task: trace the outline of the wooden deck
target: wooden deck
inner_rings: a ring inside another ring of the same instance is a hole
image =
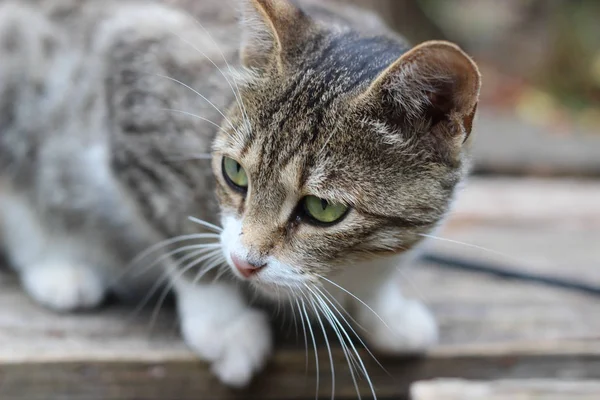
[[[441,323],[442,343],[423,357],[403,358],[378,357],[386,370],[381,369],[367,354],[362,354],[380,399],[408,399],[411,383],[439,378],[457,378],[481,382],[421,382],[413,388],[413,400],[471,400],[519,398],[514,393],[538,393],[532,399],[566,399],[587,400],[600,397],[600,298],[571,291],[424,264],[404,270],[402,282],[406,292],[421,298],[433,308]],[[41,309],[24,296],[12,276],[0,274],[0,399],[32,400],[37,399],[177,400],[208,399],[314,399],[316,391],[316,368],[310,351],[307,364],[302,338],[295,347],[294,332],[282,343],[269,366],[247,391],[237,392],[222,387],[183,345],[177,334],[175,319],[171,312],[164,312],[150,330],[150,311],[132,318],[131,310],[114,305],[97,313],[77,315],[56,315]],[[496,252],[435,240],[431,247],[436,251],[510,266],[527,271],[600,284],[600,185],[589,182],[494,179],[473,181],[461,195],[454,216],[441,236],[492,249]],[[336,378],[336,400],[357,398],[341,349],[334,350]],[[327,352],[321,348],[319,398],[331,398],[331,376]],[[364,380],[359,384],[363,398],[371,398]],[[561,390],[567,390],[568,396],[560,397]]]

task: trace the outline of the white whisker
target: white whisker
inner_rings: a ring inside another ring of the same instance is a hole
[[[199,26],[205,33],[209,38],[215,46],[220,54],[223,61],[228,69],[229,73],[233,75],[234,72],[231,67],[221,48],[218,44],[214,39],[210,32],[206,29],[200,21],[188,12],[184,11],[190,18],[194,19]],[[235,95],[237,89],[237,95],[236,99],[244,118],[244,122],[248,129],[250,129],[249,122],[245,106],[241,97],[241,92],[238,85],[237,80],[232,76],[232,81],[235,86],[236,90],[231,89]],[[218,66],[217,68],[223,77],[224,77],[231,87],[231,83],[226,76]],[[214,62],[212,64],[216,66]],[[211,61],[210,58],[206,57]]]
[[[167,111],[177,113],[195,118],[206,122],[220,129],[221,127],[220,125],[208,119],[198,115],[194,114],[193,113],[181,110],[166,108],[162,108],[159,110],[163,111]]]
[[[396,269],[402,278],[406,280],[421,301],[423,301],[425,298],[422,293],[410,277],[402,267]]]
[[[132,313],[133,316],[137,315],[156,293],[156,292],[164,283],[169,277],[168,271],[164,271],[161,275],[152,286],[144,297],[137,306]],[[183,257],[175,262],[174,267],[178,267],[182,263],[205,253],[211,249],[202,248],[202,249],[193,252]],[[212,250],[210,254],[218,252],[216,250]]]
[[[389,375],[389,373],[374,355],[366,344],[352,326],[342,314],[338,308],[334,305],[329,297],[335,299],[330,293],[328,298],[326,294],[322,292],[320,288],[316,286],[312,287],[319,292],[324,300],[328,302],[342,319],[345,324],[351,331],[374,361],[376,362],[381,369]],[[333,316],[340,326],[344,331],[349,341],[350,339],[339,320],[335,314]],[[328,293],[325,288],[321,288]],[[340,305],[340,306],[345,312],[345,309]],[[330,310],[332,308],[328,307]],[[366,369],[364,372],[366,373]]]
[[[327,308],[331,314],[330,314],[333,319],[341,329],[353,351],[356,356],[356,360],[360,365],[360,370],[367,381],[374,399],[375,400],[377,398],[375,390],[369,375],[366,367],[356,347],[348,334],[336,316],[331,311],[328,306]],[[369,353],[382,368],[383,368],[379,362],[370,351],[349,324],[348,326],[354,334]],[[339,315],[339,309],[338,312]]]
[[[233,124],[218,107],[207,98],[195,89],[188,85],[176,79],[165,75],[159,74],[154,73],[153,75],[169,80],[178,84],[188,89],[198,96],[204,100],[220,114],[228,124],[234,132],[238,133],[234,125]]]
[[[161,308],[168,294],[174,286],[176,280],[180,279],[187,272],[202,262],[210,258],[214,257],[214,253],[209,253],[189,263],[183,267],[181,269],[170,281],[166,286],[162,292],[156,306],[153,311],[150,324],[150,329],[151,331],[157,319]],[[218,250],[214,252],[216,254]],[[208,272],[208,270],[205,271]],[[169,278],[169,276],[166,277]]]
[[[336,335],[341,346],[348,365],[352,380],[359,400],[361,399],[360,391],[359,391],[357,382],[354,370],[355,365],[358,365],[357,361],[354,359],[354,355],[350,353],[349,349],[337,326],[340,322],[337,322],[331,318],[331,310],[323,302],[316,293],[314,295],[319,303],[319,307],[323,312],[323,314],[333,329]],[[311,289],[307,287],[308,291]]]
[[[171,161],[182,161],[203,160],[211,160],[212,158],[212,154],[208,153],[202,153],[193,155],[185,156],[177,156],[179,157],[172,156],[168,158]]]
[[[307,324],[309,331],[313,344],[315,357],[316,375],[316,390],[315,399],[318,400],[319,394],[319,386],[320,380],[318,352],[316,342],[315,336],[310,322],[310,318],[306,310],[306,307],[303,299],[301,297],[302,306],[302,310],[306,319]]]
[[[212,224],[208,222],[192,216],[188,216],[188,220],[214,230],[218,232],[222,232],[223,230],[222,228],[216,225]]]
[[[342,305],[324,286],[321,286],[320,289],[316,286],[312,286],[316,289],[322,290],[326,293],[324,293],[326,299],[333,301],[343,312],[350,320],[353,324],[362,330],[366,332],[368,332],[368,330],[359,323]],[[350,325],[347,321],[345,322],[349,325]],[[336,308],[337,309],[338,308],[334,306],[334,308]]]
[[[290,323],[288,329],[287,335],[289,336],[289,330],[291,329],[292,323],[293,323],[295,334],[295,339],[297,344],[298,340],[298,327],[296,314],[294,309],[293,304],[290,304],[291,308],[292,321]],[[296,293],[295,288],[288,284],[286,286],[288,287],[291,293],[291,298],[295,298],[297,294]]]
[[[324,326],[319,312],[314,302],[314,298],[311,298],[310,301],[313,309],[317,318],[317,320],[321,328],[326,345],[330,362],[332,381],[332,389],[331,400],[335,400],[335,371],[332,353],[328,338],[328,336]]]
[[[223,268],[215,277],[212,282],[216,282],[220,279],[228,272],[227,268]],[[225,261],[222,259],[216,264],[215,268],[217,268],[223,265]]]
[[[298,311],[303,331],[303,335],[305,347],[305,373],[307,372],[308,368],[308,340],[307,336],[306,327],[303,314],[297,297],[295,295],[294,298]]]
[[[484,251],[489,253],[498,255],[504,258],[515,261],[515,258],[509,254],[498,251],[484,247],[455,240],[426,234],[419,234],[420,236],[444,242],[461,245],[463,246],[472,248]]]
[[[210,244],[199,244],[191,245],[180,247],[164,254],[156,259],[151,263],[135,273],[134,278],[139,277],[147,272],[155,266],[170,258],[175,255],[189,250],[203,249],[199,251],[206,251],[217,248],[222,246],[218,243],[212,243]]]
[[[237,92],[232,86],[231,82],[218,65],[204,52],[192,43],[183,38],[178,34],[172,31],[170,32],[177,37],[183,42],[191,47],[208,60],[219,72],[223,77],[228,84],[233,93],[238,106],[243,115],[245,116],[245,110],[240,96],[239,89],[236,83]],[[200,22],[188,13],[188,15],[194,19],[196,23],[200,26],[209,37],[215,45],[220,53],[229,69],[231,69],[220,48],[209,33]]]
[[[334,282],[320,275],[316,275],[321,279],[322,279],[338,288],[351,296],[358,301],[370,311],[389,329],[390,329],[388,325],[371,307],[362,300],[350,292],[346,289]]]
[[[199,239],[210,238],[219,239],[220,235],[213,233],[202,233],[198,234],[192,234],[177,236],[177,237],[164,240],[152,246],[145,250],[133,259],[129,264],[132,265],[138,263],[152,253],[162,248],[178,242],[195,239]]]
[[[198,284],[204,275],[215,268],[217,268],[222,262],[223,264],[223,256],[221,252],[217,253],[212,257],[211,257],[205,261],[210,262],[205,268],[205,269],[200,270],[192,282],[192,286]],[[217,280],[216,277],[215,280]]]

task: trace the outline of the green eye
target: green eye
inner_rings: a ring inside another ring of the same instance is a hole
[[[303,201],[305,212],[312,218],[317,221],[322,223],[329,224],[338,221],[345,215],[348,208],[344,205],[332,202],[313,196],[306,196]]]
[[[246,172],[242,166],[238,162],[233,159],[228,157],[223,157],[223,171],[225,178],[228,182],[231,185],[235,188],[245,190],[248,186],[248,178]]]

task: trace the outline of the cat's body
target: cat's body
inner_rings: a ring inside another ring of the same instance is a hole
[[[307,314],[327,306],[324,290],[355,311],[355,318],[370,328],[369,341],[380,349],[394,351],[422,349],[436,339],[436,329],[429,313],[418,303],[403,299],[391,275],[400,262],[410,259],[414,246],[440,221],[465,170],[462,146],[470,131],[479,84],[476,68],[458,49],[446,44],[433,44],[411,52],[416,64],[402,70],[407,46],[373,17],[344,6],[320,9],[315,1],[303,2],[305,14],[286,1],[243,0],[245,30],[237,22],[240,2],[233,0],[172,1],[122,1],[39,0],[0,3],[0,239],[13,267],[18,271],[27,291],[41,303],[61,311],[98,306],[109,289],[125,296],[148,290],[167,273],[177,293],[183,336],[226,384],[244,385],[263,364],[272,344],[265,314],[249,306],[242,286],[250,286],[270,296],[289,299],[296,312]],[[189,215],[224,227],[218,256],[201,247],[187,248],[208,263],[225,257],[227,275],[213,283],[214,271],[201,278],[194,269],[185,272],[185,251],[167,260],[164,247],[128,273],[131,260],[151,246],[168,238],[206,232],[205,226],[188,221]],[[317,224],[296,210],[311,195],[345,204],[348,209],[334,224]],[[220,171],[227,158],[247,175],[246,187],[237,187]],[[431,61],[416,79],[421,58]],[[240,37],[243,63],[248,69],[239,68]],[[307,286],[304,296],[289,296]],[[345,289],[362,299],[355,302]],[[214,143],[212,167],[208,156]]]

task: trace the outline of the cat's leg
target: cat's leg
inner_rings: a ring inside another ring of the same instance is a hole
[[[402,293],[400,286],[401,277],[398,271],[398,259],[383,259],[373,265],[358,265],[349,269],[335,281],[355,296],[345,293],[344,300],[350,303],[353,316],[360,326],[365,329],[360,331],[370,347],[379,352],[395,354],[420,352],[434,345],[438,340],[438,329],[434,316],[423,303],[415,299],[406,298]]]
[[[25,196],[16,193],[0,182],[0,235],[3,239],[3,246],[11,265],[19,273],[23,286],[30,296],[43,305],[58,311],[66,311],[94,307],[101,303],[105,295],[107,287],[106,278],[86,256],[86,248],[89,244],[83,243],[75,237],[69,237],[58,231],[50,229],[43,224],[42,220]]]
[[[262,369],[272,349],[271,329],[266,314],[262,311],[250,308],[239,287],[230,282],[201,282],[193,284],[185,279],[177,279],[175,283],[179,316],[183,336],[187,344],[204,360],[211,363],[213,372],[226,384],[235,387],[242,387],[248,384],[255,373]]]
[[[404,297],[400,290],[398,277],[392,275],[389,280],[382,284],[376,292],[366,299],[367,307],[361,304],[355,304],[356,318],[360,325],[366,328],[365,338],[370,345],[378,351],[388,353],[404,353],[419,352],[427,349],[438,341],[438,329],[434,316],[424,304],[417,300]]]
[[[67,99],[62,109],[57,93],[68,92],[61,78],[74,66],[64,61],[67,57],[60,57],[66,49],[58,29],[38,10],[20,2],[10,2],[0,5],[0,47],[4,54],[0,58],[0,160],[0,235],[8,261],[18,272],[25,288],[34,299],[48,307],[62,311],[96,306],[101,302],[106,292],[103,277],[88,259],[86,250],[92,246],[77,235],[69,235],[67,231],[45,220],[44,216],[54,214],[41,211],[47,199],[63,194],[61,179],[48,179],[46,190],[38,190],[37,183],[47,174],[60,173],[60,160],[51,163],[43,159],[53,157],[46,146],[51,137],[59,136],[56,132],[65,131],[69,118],[49,118],[58,115],[56,111],[72,109],[77,100]],[[64,147],[65,158],[77,159],[81,149],[68,149],[69,142],[58,139],[57,147]],[[61,85],[50,84],[56,76]],[[84,209],[79,218],[85,220]]]

